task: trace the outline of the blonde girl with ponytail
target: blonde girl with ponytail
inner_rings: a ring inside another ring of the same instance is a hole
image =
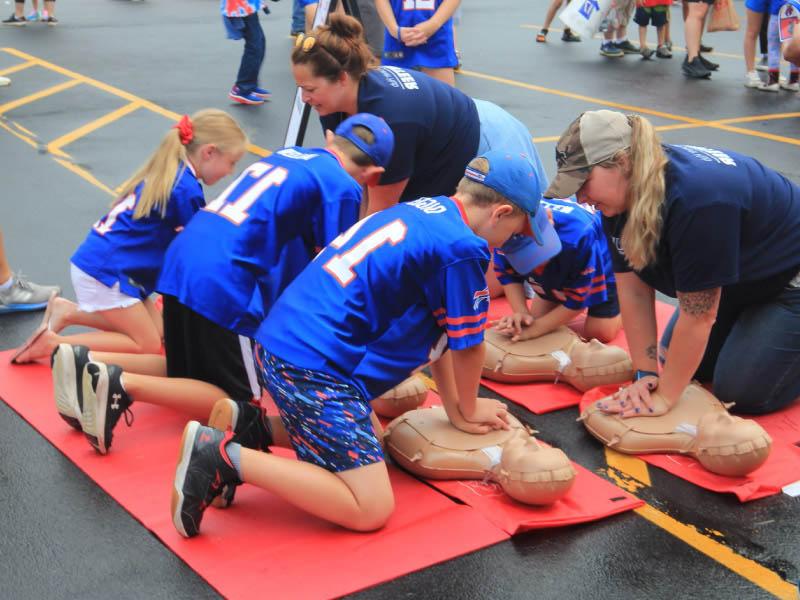
[[[735,403],[736,411],[750,413],[772,412],[800,398],[800,230],[800,186],[755,159],[727,150],[696,145],[662,144],[650,123],[643,117],[602,110],[585,112],[571,124],[557,144],[558,175],[544,195],[559,198],[571,196],[600,210],[616,276],[623,322],[636,372],[634,384],[620,390],[604,409],[622,416],[660,416],[676,403],[692,379],[711,384],[714,393],[721,401]],[[654,305],[656,291],[677,299],[678,306],[658,343]]]
[[[151,298],[167,247],[205,202],[202,184],[211,185],[232,173],[236,164],[245,153],[248,139],[238,123],[223,111],[207,109],[182,118],[179,123],[169,130],[152,156],[125,184],[108,213],[94,224],[87,237],[71,258],[71,274],[78,303],[61,298],[51,298],[42,323],[14,357],[13,362],[22,363],[47,358],[60,343],[96,350],[146,354],[160,352],[163,332],[162,319]],[[70,325],[85,326],[99,331],[63,336],[59,332]]]

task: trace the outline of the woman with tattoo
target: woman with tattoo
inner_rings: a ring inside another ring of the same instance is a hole
[[[762,413],[777,410],[800,398],[800,187],[751,157],[717,149],[662,144],[650,123],[643,117],[604,110],[584,112],[566,131],[557,144],[558,174],[544,196],[562,198],[577,192],[578,201],[600,209],[614,265],[623,322],[636,372],[635,382],[618,393],[607,409],[623,416],[658,415],[649,394],[657,388],[660,395],[673,405],[692,378],[712,383],[715,395],[741,412]],[[662,339],[658,357],[654,303],[656,291],[677,298],[679,305]]]

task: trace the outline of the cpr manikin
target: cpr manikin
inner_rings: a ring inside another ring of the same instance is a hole
[[[470,434],[455,428],[450,422],[442,406],[414,410],[395,419],[388,426],[384,436],[385,446],[394,461],[407,470],[422,477],[433,479],[486,479],[497,482],[511,497],[522,503],[538,505],[552,504],[567,494],[574,481],[575,471],[563,451],[546,446],[537,441],[519,420],[509,415],[510,429],[493,431],[486,434]]]
[[[413,410],[423,405],[427,397],[429,390],[422,378],[417,375],[413,375],[387,392],[372,401],[371,405],[375,413],[383,417],[392,418],[398,417],[408,411]]]
[[[644,416],[624,418],[604,412],[598,407],[612,398],[607,397],[592,404],[583,411],[580,418],[590,433],[606,445],[620,452],[631,454],[662,453],[676,453],[693,455],[708,471],[727,476],[743,476],[753,471],[763,464],[769,455],[772,439],[757,422],[729,415],[726,407],[713,395],[697,384],[689,384],[676,404],[664,414],[657,416]],[[656,390],[650,397],[662,407],[665,403],[664,398]]]
[[[563,326],[554,331],[534,339],[512,342],[510,338],[492,329],[487,329],[485,333],[486,354],[484,362],[483,375],[487,379],[510,383],[522,383],[542,381],[563,381],[582,391],[601,385],[628,382],[633,376],[632,364],[627,353],[621,348],[606,345],[594,339],[586,343],[568,327]]]

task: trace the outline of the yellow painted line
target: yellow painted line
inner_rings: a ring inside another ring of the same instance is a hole
[[[695,127],[710,127],[734,133],[795,145],[800,145],[800,139],[783,136],[736,127],[724,124],[724,121],[708,121],[631,105],[614,102],[592,97],[545,87],[509,79],[461,69],[460,73],[464,75],[544,93],[610,107],[625,111],[655,116],[671,120],[680,121],[689,125],[684,127],[671,126],[665,126],[673,129]],[[554,141],[552,137],[548,136],[544,138],[532,138],[537,142]]]
[[[15,127],[23,132],[32,138],[37,138],[36,134],[26,128],[19,123],[15,122],[14,123]]]
[[[26,61],[8,68],[0,70],[0,76],[6,76],[18,72],[36,65],[35,61]]]
[[[637,106],[609,101],[584,95],[555,89],[510,79],[462,69],[458,72],[463,75],[530,90],[581,101],[610,107],[625,111],[649,115],[672,120],[695,124],[699,126],[707,125],[707,121]]]
[[[798,598],[797,588],[792,584],[784,580],[776,573],[749,559],[738,554],[730,548],[700,533],[695,527],[682,523],[649,505],[634,510],[637,514],[676,537],[696,550],[704,554],[759,587],[779,598],[787,600],[793,600]]]
[[[716,122],[726,124],[750,122],[762,120],[776,120],[800,117],[800,112],[792,112],[790,113],[780,113],[750,116],[746,117],[740,117],[720,120]]]
[[[4,113],[19,107],[50,96],[78,85],[81,83],[80,81],[70,80],[40,91],[7,103],[0,105],[0,114]]]
[[[609,448],[605,448],[605,455],[606,461],[609,466],[617,469],[634,478],[639,482],[646,486],[651,486],[651,480],[649,474],[647,463],[635,456],[623,454]]]
[[[96,187],[104,191],[113,197],[117,195],[114,191],[101,182],[84,169],[67,160],[54,156],[55,161],[68,170],[79,176]]]
[[[0,50],[58,73],[84,84],[90,85],[111,94],[132,102],[138,103],[142,107],[176,122],[183,116],[140,97],[105,83],[70,70],[15,49],[6,47]],[[261,157],[270,155],[271,151],[251,143],[247,148],[249,152]]]
[[[36,149],[38,149],[38,145],[35,139],[27,136],[23,135],[2,121],[0,121],[0,127],[19,139]]]
[[[137,102],[131,102],[115,110],[60,137],[48,143],[47,146],[48,150],[52,152],[65,146],[88,134],[109,124],[135,111],[141,107],[141,104]]]

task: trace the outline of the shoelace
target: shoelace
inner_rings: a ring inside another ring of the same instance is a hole
[[[131,427],[134,421],[134,415],[131,409],[129,407],[124,410],[124,411],[123,415],[125,420],[126,426]]]

